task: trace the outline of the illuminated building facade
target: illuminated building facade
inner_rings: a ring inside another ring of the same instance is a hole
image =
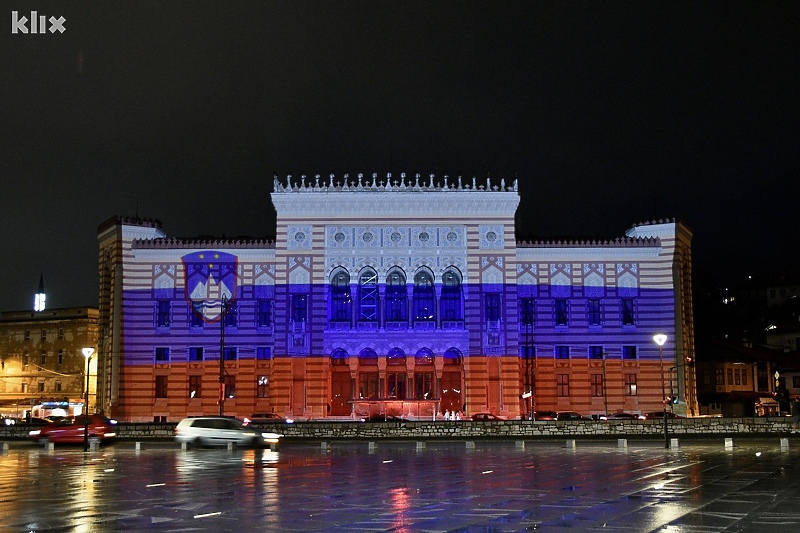
[[[669,336],[663,350],[663,374],[681,399],[676,409],[695,408],[691,367],[681,362],[693,354],[690,231],[677,221],[661,221],[633,226],[624,237],[608,242],[517,242],[514,217],[519,203],[517,184],[412,177],[344,176],[344,180],[313,178],[276,180],[271,198],[277,212],[276,241],[179,239],[166,237],[159,222],[115,217],[100,226],[100,361],[105,378],[100,396],[107,413],[127,421],[176,420],[185,416],[218,413],[243,417],[268,410],[296,418],[359,418],[374,414],[427,419],[446,411],[489,412],[511,418],[527,415],[532,409],[573,410],[587,414],[621,410],[644,412],[662,409],[661,359],[652,337],[657,332]]]
[[[98,309],[82,307],[49,309],[38,312],[32,311],[19,311],[3,312],[0,318],[0,414],[13,417],[36,416],[48,416],[52,414],[80,414],[83,409],[85,394],[87,361],[82,352],[82,348],[97,347],[98,329]],[[96,359],[89,360],[89,372],[90,412],[95,408],[94,395],[96,388]]]

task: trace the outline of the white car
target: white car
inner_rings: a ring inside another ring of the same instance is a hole
[[[211,446],[224,446],[231,442],[241,446],[259,446],[278,443],[282,435],[271,432],[263,432],[245,426],[238,420],[234,418],[215,416],[203,416],[186,418],[180,421],[175,429],[175,441],[183,443]]]

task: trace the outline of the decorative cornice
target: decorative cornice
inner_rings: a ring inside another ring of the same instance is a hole
[[[274,240],[262,239],[245,239],[241,238],[227,239],[182,238],[159,238],[157,239],[137,239],[132,242],[131,249],[187,249],[192,248],[205,249],[209,248],[222,249],[275,249],[275,244]]]
[[[517,241],[517,248],[622,248],[661,247],[661,242],[659,237],[626,237],[611,240],[591,241],[582,240],[580,241],[563,240],[551,241]]]
[[[452,179],[447,175],[442,175],[442,181],[438,180],[434,174],[430,174],[427,178],[416,173],[413,182],[410,177],[406,180],[406,173],[401,173],[399,180],[393,178],[392,173],[387,173],[385,181],[378,178],[378,174],[374,173],[369,177],[365,177],[362,172],[352,177],[345,173],[339,181],[334,174],[330,174],[327,181],[317,173],[313,179],[301,174],[299,183],[293,181],[292,175],[287,175],[285,179],[285,185],[280,182],[278,176],[274,176],[274,193],[357,192],[440,192],[444,191],[457,192],[518,192],[518,185],[516,177],[511,186],[506,186],[505,178],[499,178],[499,184],[492,185],[492,179],[487,176],[485,185],[478,185],[476,176],[471,178],[471,184],[464,184],[462,176]]]

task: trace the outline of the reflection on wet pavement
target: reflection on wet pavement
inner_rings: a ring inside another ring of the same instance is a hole
[[[54,452],[21,444],[0,457],[0,530],[14,532],[43,531],[95,532],[112,530],[213,531],[397,531],[452,532],[569,531],[762,532],[800,532],[800,441],[781,448],[778,439],[740,443],[728,450],[719,443],[690,444],[668,451],[651,441],[623,448],[607,442],[579,443],[575,450],[556,443],[477,442],[472,449],[459,442],[430,442],[419,450],[413,443],[381,442],[371,452],[366,443],[337,443],[328,448],[286,443],[279,452],[260,450],[181,449],[171,444],[147,444],[138,452],[131,443],[119,443],[85,455],[81,448],[57,447]]]

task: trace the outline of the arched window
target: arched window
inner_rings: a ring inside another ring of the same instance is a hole
[[[406,362],[406,356],[402,349],[395,347],[388,352],[387,357],[387,365],[392,366],[397,366],[401,365],[405,366]]]
[[[461,365],[463,358],[462,353],[457,348],[451,347],[444,354],[443,359],[445,365]]]
[[[407,302],[406,279],[401,270],[393,270],[387,275],[386,282],[386,321],[399,322],[403,322],[407,321]]]
[[[331,357],[331,364],[335,366],[343,366],[347,365],[348,353],[344,349],[338,348],[332,352]]]
[[[377,279],[377,275],[375,271],[369,268],[362,271],[359,277],[359,297],[358,301],[359,307],[358,316],[358,320],[362,322],[378,322],[378,304],[379,300]]]
[[[431,274],[426,270],[421,270],[414,276],[413,309],[414,322],[435,322],[435,299],[433,281]]]
[[[350,275],[343,269],[338,269],[332,273],[330,283],[331,295],[330,320],[338,322],[349,322],[351,317]]]
[[[362,364],[373,365],[377,365],[378,358],[377,354],[373,349],[369,348],[364,348],[359,354],[359,362]]]
[[[415,365],[432,365],[434,362],[434,355],[432,351],[428,348],[422,348],[417,351],[415,358]]]
[[[453,269],[449,269],[442,275],[441,312],[441,318],[443,322],[450,321],[459,321],[463,320],[462,292],[460,275]]]

